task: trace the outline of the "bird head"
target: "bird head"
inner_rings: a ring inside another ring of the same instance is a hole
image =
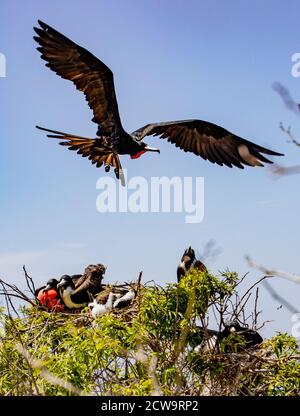
[[[239,332],[243,331],[247,329],[247,327],[245,327],[241,326],[239,322],[236,320],[232,320],[234,321],[229,321],[224,324],[226,330],[231,333]]]
[[[71,277],[72,276],[67,275],[63,275],[57,285],[57,290],[58,288],[60,292],[64,291],[66,288],[70,288],[74,290],[75,289],[75,285]]]
[[[181,261],[182,261],[190,266],[194,261],[195,259],[195,251],[190,247],[187,249],[186,249],[182,257]]]
[[[104,275],[106,271],[106,267],[102,264],[96,264],[94,265],[90,265],[86,267],[84,271],[84,275],[87,277],[98,278],[96,279],[102,280]]]
[[[43,292],[46,292],[52,289],[56,290],[57,289],[58,281],[55,279],[51,279],[49,280],[48,280],[44,289],[43,288]]]
[[[135,152],[137,153],[131,154],[131,159],[136,159],[140,157],[143,154],[149,151],[153,152],[157,152],[160,153],[160,150],[156,148],[149,147],[146,143],[143,142],[139,143],[139,149]]]

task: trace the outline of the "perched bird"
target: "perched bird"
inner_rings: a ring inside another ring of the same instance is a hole
[[[71,309],[75,309],[83,307],[87,305],[90,301],[92,296],[94,296],[102,290],[102,285],[103,275],[106,269],[101,263],[97,265],[91,265],[86,268],[83,275],[74,282],[71,276],[65,275],[62,279],[58,284],[57,287],[60,293],[62,299],[66,306]]]
[[[244,345],[237,345],[237,352],[255,347],[263,342],[263,339],[259,333],[244,326],[241,326],[237,320],[236,320],[225,323],[224,330],[219,333],[217,342],[219,343],[226,338],[231,334],[235,334],[239,335],[244,342]],[[225,352],[230,352],[230,345],[226,345],[224,349]]]
[[[190,120],[172,121],[147,124],[130,134],[125,131],[121,123],[116,96],[112,71],[102,62],[87,50],[78,45],[48,25],[39,20],[40,27],[33,28],[37,35],[33,37],[39,45],[37,49],[41,54],[41,58],[47,62],[46,66],[63,78],[72,81],[78,90],[82,91],[93,113],[93,120],[97,125],[96,138],[89,138],[48,129],[37,126],[36,127],[49,133],[48,137],[62,140],[60,144],[66,146],[84,157],[88,157],[98,168],[104,164],[107,173],[113,166],[117,178],[121,179],[122,184],[125,185],[119,155],[129,154],[135,160],[147,151],[160,152],[158,148],[152,148],[142,141],[146,136],[157,136],[170,142],[184,151],[192,153],[220,166],[237,167],[243,169],[243,165],[254,166],[263,166],[263,163],[273,163],[261,154],[276,156],[282,156],[282,154],[275,152],[244,139],[215,124],[206,121],[194,119]]]
[[[201,261],[196,259],[195,252],[190,246],[188,249],[186,249],[177,268],[177,281],[179,282],[182,277],[191,269],[193,268],[203,272],[207,272],[207,269],[205,265]]]
[[[56,279],[51,279],[45,284],[47,285],[40,288],[35,291],[35,297],[37,298],[41,305],[50,310],[57,311],[57,312],[65,310],[64,309],[64,305],[62,301],[61,300],[59,292],[57,288],[58,282]]]
[[[58,280],[53,278],[47,281],[46,285],[43,286],[35,290],[34,294],[36,298],[40,292],[44,292],[52,289],[56,289],[57,288]]]
[[[80,278],[82,278],[83,275],[80,274],[76,275],[68,275],[64,274],[66,275],[62,275],[59,280],[58,283],[60,282],[66,278],[71,278],[75,286],[76,286],[76,285]]]
[[[223,350],[225,353],[234,352],[240,352],[252,348],[256,347],[263,342],[263,338],[261,336],[257,331],[251,330],[247,327],[241,326],[237,320],[225,323],[223,331],[218,331],[197,327],[199,336],[200,334],[201,343],[194,348],[194,352],[199,353],[207,353],[220,352],[220,344],[230,336],[230,335],[235,333],[241,337],[243,344],[235,344],[233,341],[232,345],[228,342],[223,346]]]

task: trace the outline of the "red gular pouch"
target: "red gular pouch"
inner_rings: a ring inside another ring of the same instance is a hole
[[[64,311],[64,305],[60,299],[59,300],[59,295],[57,291],[54,289],[50,289],[46,291],[45,292],[42,288],[38,294],[37,298],[44,307],[48,309],[53,311],[60,312]]]
[[[136,154],[131,156],[131,159],[137,159],[143,154],[147,152],[144,150],[141,151]]]

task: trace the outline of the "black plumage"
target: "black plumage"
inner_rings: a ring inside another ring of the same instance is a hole
[[[260,334],[256,331],[252,330],[245,326],[242,326],[237,320],[226,323],[223,330],[218,335],[217,342],[220,344],[223,340],[227,338],[231,335],[234,334],[238,335],[243,342],[240,346],[239,343],[236,348],[237,352],[255,347],[262,343],[263,339]],[[224,352],[228,352],[232,351],[230,346],[227,342],[224,347]]]
[[[197,333],[196,337],[200,343],[199,345],[195,347],[195,352],[200,353],[218,353],[222,351],[226,353],[235,352],[241,352],[259,346],[263,341],[263,339],[257,331],[250,329],[246,326],[243,326],[236,320],[224,323],[224,329],[220,331],[212,330],[207,328],[197,327]],[[242,342],[235,342],[240,340]],[[235,333],[237,337],[234,336]]]
[[[95,296],[102,290],[102,284],[103,276],[105,272],[106,268],[101,263],[96,265],[91,265],[86,268],[83,275],[75,275],[77,279],[73,279],[71,276],[65,275],[57,285],[62,299],[65,304],[68,308],[73,309],[83,307],[87,305],[92,299]]]
[[[57,279],[52,278],[47,281],[46,285],[43,286],[36,289],[34,293],[35,297],[37,297],[41,291],[45,292],[51,289],[56,290],[57,290],[57,284],[59,283]]]
[[[90,108],[93,112],[93,121],[98,125],[97,132],[97,137],[92,139],[48,129],[37,127],[50,133],[47,137],[62,139],[61,144],[89,159],[98,167],[104,164],[106,172],[113,166],[116,176],[124,183],[119,155],[128,154],[134,159],[149,151],[159,152],[159,149],[151,148],[141,140],[147,136],[157,136],[170,142],[186,152],[190,152],[220,166],[237,167],[243,169],[244,165],[253,166],[263,166],[263,163],[273,163],[262,155],[281,156],[282,154],[275,152],[244,139],[215,124],[198,119],[154,123],[148,124],[129,134],[122,127],[116,96],[112,71],[102,62],[88,51],[75,43],[45,23],[39,21],[40,28],[34,28],[37,35],[33,38],[39,45],[38,50],[41,54],[41,58],[47,62],[46,66],[63,78],[72,81],[78,90],[83,92]]]

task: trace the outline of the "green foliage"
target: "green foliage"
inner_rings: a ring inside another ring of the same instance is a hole
[[[262,368],[266,370],[262,382],[267,383],[268,387],[268,394],[277,396],[288,395],[299,395],[300,389],[300,369],[299,346],[296,339],[285,333],[277,335],[265,343],[265,347],[277,358],[272,369],[269,369],[267,365]]]
[[[204,321],[211,310],[224,311],[228,305],[233,303],[239,279],[237,273],[225,273],[218,277],[202,272],[193,271],[177,284],[170,284],[163,288],[156,286],[142,288],[141,293],[134,306],[134,312],[129,318],[123,311],[102,316],[93,321],[87,310],[77,314],[50,313],[32,306],[21,308],[18,315],[13,318],[4,311],[0,309],[0,395],[26,395],[30,394],[49,395],[96,394],[123,395],[150,395],[158,387],[160,393],[169,395],[176,394],[276,395],[295,395],[300,391],[300,351],[296,340],[286,334],[279,334],[264,343],[263,347],[250,353],[235,353],[237,347],[242,345],[242,340],[235,334],[224,340],[218,352],[207,354],[194,353],[194,347],[201,342],[196,324]],[[225,348],[230,343],[233,353],[224,353]]]

